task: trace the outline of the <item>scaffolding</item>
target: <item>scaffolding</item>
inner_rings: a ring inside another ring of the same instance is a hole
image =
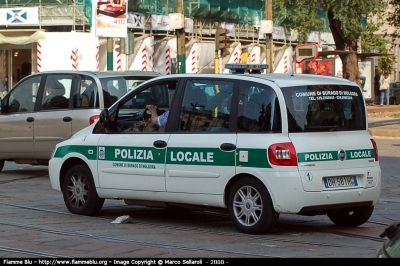
[[[86,26],[91,25],[92,9],[92,0],[0,0],[0,8],[15,8],[34,7],[38,7],[39,19],[39,26],[63,26],[65,25],[72,26],[74,31],[78,27],[84,31]]]
[[[196,21],[198,31],[194,34],[201,35],[206,34],[208,29],[213,30],[215,21],[230,23],[235,23],[237,26],[237,30],[240,35],[249,35],[253,37],[257,35],[255,28],[261,21],[265,12],[265,0],[184,0],[184,15]],[[85,32],[85,26],[92,26],[92,5],[94,0],[0,0],[0,7],[5,8],[28,7],[38,7],[39,11],[39,19],[40,27],[45,26],[72,26],[75,31],[77,26]],[[152,15],[166,15],[176,12],[176,0],[127,0],[128,12],[136,12],[143,13],[148,17]],[[152,20],[146,20],[147,24]],[[198,25],[205,25],[203,27]]]
[[[259,25],[265,11],[265,0],[254,0],[250,1],[246,0],[184,0],[184,12],[185,16],[197,19],[209,19],[234,23],[249,23],[255,25]],[[92,2],[97,0],[0,0],[0,7],[10,8],[19,7],[39,7],[40,21],[47,25],[53,20],[56,25],[63,25],[68,22],[72,25],[91,25],[92,17]],[[137,12],[147,14],[167,15],[176,12],[176,0],[128,0],[128,12]]]

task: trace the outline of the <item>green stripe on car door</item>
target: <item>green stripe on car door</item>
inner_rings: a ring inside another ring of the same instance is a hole
[[[167,148],[167,164],[182,165],[193,165],[216,166],[235,166],[235,152],[225,152],[217,148],[185,148],[176,147],[172,148]]]
[[[193,165],[216,166],[235,166],[235,158],[239,167],[272,168],[268,161],[266,149],[237,149],[236,151],[228,152],[223,151],[218,148],[181,148],[177,147],[165,149],[161,149],[142,147],[112,146],[88,146],[72,145],[68,146],[59,147],[53,157],[63,158],[67,154],[73,152],[79,153],[85,156],[90,160],[98,160],[121,162],[132,162],[153,163],[160,164],[164,163],[164,159],[167,158],[167,164],[180,165]],[[247,161],[239,160],[239,151],[247,151],[248,157]]]
[[[76,145],[69,145],[71,146],[66,146],[58,147],[54,155],[55,158],[62,158],[66,155],[70,153],[78,153],[83,155],[90,160],[96,160],[97,158],[97,146]]]

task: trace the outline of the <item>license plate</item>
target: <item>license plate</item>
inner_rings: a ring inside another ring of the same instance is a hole
[[[325,188],[347,187],[358,186],[356,176],[347,176],[343,177],[332,177],[322,179],[324,180]]]

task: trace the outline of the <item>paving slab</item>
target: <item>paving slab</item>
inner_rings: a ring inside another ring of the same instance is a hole
[[[389,107],[385,106],[382,107],[378,105],[367,106],[368,119],[368,123],[369,133],[374,137],[383,137],[396,138],[400,138],[400,105],[394,105]]]

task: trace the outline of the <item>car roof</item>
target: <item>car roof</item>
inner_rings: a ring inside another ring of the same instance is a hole
[[[336,84],[341,85],[353,85],[357,86],[356,83],[344,78],[329,76],[310,74],[287,74],[274,73],[270,74],[253,74],[249,76],[265,79],[269,80],[275,83],[280,87],[291,87],[295,85],[297,86],[312,85]]]
[[[98,76],[100,78],[114,77],[121,76],[137,76],[154,77],[161,76],[161,74],[157,72],[149,71],[132,70],[120,71],[85,71],[63,70],[59,70],[57,71],[54,70],[50,71],[44,71],[36,74],[90,74]]]
[[[263,74],[192,74],[172,74],[167,76],[163,76],[155,79],[174,78],[224,78],[244,80],[244,77],[248,77],[253,79],[259,79],[268,80],[275,83],[280,87],[291,87],[295,86],[316,85],[327,85],[331,84],[344,85],[358,86],[356,83],[344,78],[311,74],[283,74],[279,73]]]

